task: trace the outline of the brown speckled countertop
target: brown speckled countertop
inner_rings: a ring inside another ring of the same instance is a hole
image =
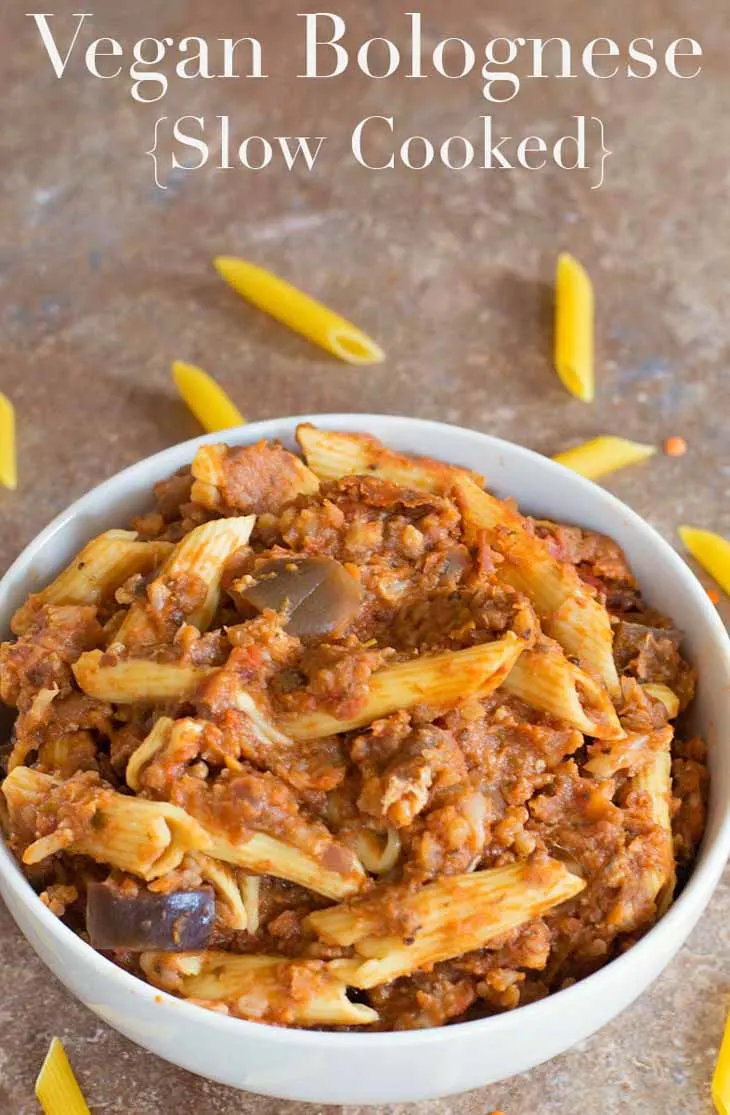
[[[585,175],[561,171],[367,172],[349,158],[348,135],[365,115],[394,114],[401,134],[475,134],[484,107],[477,80],[295,82],[301,33],[294,1],[191,0],[95,0],[93,32],[131,42],[144,35],[258,35],[271,49],[268,81],[173,83],[163,107],[134,105],[127,81],[91,82],[75,61],[57,82],[19,0],[0,0],[3,203],[0,211],[1,387],[17,403],[21,486],[16,494],[0,492],[0,564],[3,568],[52,516],[92,485],[141,457],[198,432],[196,423],[172,393],[168,365],[175,356],[201,363],[220,380],[250,418],[328,409],[407,413],[474,426],[549,453],[603,431],[652,442],[681,433],[690,452],[618,474],[608,486],[669,537],[683,519],[730,533],[728,242],[727,165],[730,22],[717,0],[616,0],[610,5],[538,0],[423,0],[429,37],[460,34],[478,43],[494,35],[563,35],[580,44],[596,36],[698,37],[705,47],[704,72],[698,80],[528,82],[514,102],[494,109],[504,133],[559,135],[576,112],[603,117],[612,154],[603,188],[592,192]],[[419,1115],[483,1115],[495,1108],[512,1115],[710,1115],[709,1079],[730,997],[730,875],[676,961],[642,999],[600,1034],[546,1066],[480,1093],[419,1105]],[[53,1033],[66,1042],[94,1112],[134,1115],[294,1115],[296,1106],[233,1092],[167,1065],[117,1035],[74,1001],[42,966],[2,909],[0,913],[0,1114],[34,1114],[32,1083]],[[242,134],[329,135],[329,157],[312,172],[168,171],[166,191],[155,190],[147,157],[153,122],[160,113],[230,114]],[[242,254],[282,272],[372,331],[388,352],[388,363],[372,369],[348,370],[241,303],[218,282],[208,263],[214,253]],[[564,394],[550,368],[550,285],[556,253],[567,246],[589,264],[599,295],[600,386],[595,406],[587,407]],[[401,37],[405,5],[339,0],[356,42],[379,33]],[[80,6],[57,0],[58,25]]]

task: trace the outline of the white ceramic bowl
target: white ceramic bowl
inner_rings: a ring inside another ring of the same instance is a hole
[[[390,1033],[324,1033],[281,1029],[221,1016],[174,999],[125,973],[85,944],[42,905],[5,847],[0,845],[0,890],[17,924],[46,964],[74,995],[128,1038],[182,1067],[231,1086],[286,1099],[355,1104],[413,1101],[451,1094],[506,1078],[553,1057],[597,1030],[633,1001],[673,958],[706,906],[730,852],[730,640],[703,589],[681,559],[641,518],[600,488],[535,453],[477,432],[410,418],[344,414],[308,417],[321,427],[374,433],[392,448],[430,455],[480,471],[497,494],[514,496],[530,512],[606,532],[623,547],[650,602],[670,615],[686,634],[686,652],[700,670],[695,722],[710,744],[712,787],[707,831],[691,880],[666,916],[636,946],[587,979],[544,1000],[498,1016],[432,1030]],[[63,513],[24,551],[0,583],[0,635],[6,637],[10,615],[28,593],[49,580],[91,536],[111,526],[123,526],[134,513],[149,504],[152,485],[192,459],[198,444],[218,439],[211,435],[170,448],[133,466],[93,490]],[[262,438],[278,438],[292,446],[297,417],[249,425],[224,434],[230,444],[246,444]]]

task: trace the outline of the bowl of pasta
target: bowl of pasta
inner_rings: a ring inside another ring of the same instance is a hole
[[[281,1098],[322,1103],[402,1102],[453,1094],[527,1070],[590,1035],[634,1000],[674,956],[707,904],[730,852],[730,642],[714,609],[688,567],[644,521],[606,492],[546,458],[481,433],[417,419],[369,415],[323,415],[257,423],[169,448],[103,483],[59,516],[22,554],[0,582],[0,698],[9,713],[2,743],[0,890],[14,918],[42,959],[75,996],[132,1040],[178,1065],[225,1084]]]

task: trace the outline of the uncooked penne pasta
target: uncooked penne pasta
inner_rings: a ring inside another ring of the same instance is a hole
[[[15,408],[6,395],[0,392],[0,484],[11,490],[16,490],[17,484],[16,434],[15,429]]]
[[[657,453],[656,446],[643,444],[612,436],[601,436],[554,455],[553,460],[589,479],[594,480],[628,466],[641,463]]]
[[[508,632],[498,640],[467,649],[419,657],[383,669],[371,676],[367,699],[358,713],[346,719],[340,719],[324,711],[302,712],[282,717],[281,726],[293,739],[310,740],[361,727],[401,709],[408,709],[417,705],[452,706],[469,697],[487,696],[502,683],[526,645],[512,632]]]
[[[61,1041],[55,1036],[51,1041],[49,1049],[35,1083],[35,1093],[45,1115],[90,1115],[89,1109],[73,1072]]]
[[[427,458],[416,458],[396,453],[386,448],[375,438],[362,434],[346,434],[321,430],[307,423],[297,426],[296,437],[309,467],[322,480],[337,480],[352,474],[369,474],[407,488],[421,489],[437,494],[445,494],[452,488],[455,476],[464,475],[481,484],[483,479],[474,472]]]
[[[207,630],[219,605],[221,579],[225,565],[232,556],[247,545],[255,522],[254,516],[213,520],[192,529],[175,547],[157,576],[147,587],[145,598],[134,601],[114,638],[114,644],[130,648],[173,640],[174,633],[183,622],[191,624],[201,631]],[[187,603],[190,597],[190,584],[192,578],[200,591],[195,593],[193,606]]]
[[[361,330],[330,309],[274,274],[245,260],[231,257],[217,257],[213,262],[220,276],[241,296],[291,329],[345,362],[354,365],[369,365],[383,362],[385,355],[380,347]]]
[[[33,841],[22,854],[24,864],[36,864],[60,850],[88,856],[96,861],[127,871],[149,881],[177,868],[187,852],[206,849],[210,842],[205,830],[181,808],[170,804],[124,795],[100,786],[97,793],[93,813],[83,831],[77,832],[60,821],[57,829]],[[50,792],[64,783],[36,770],[17,766],[7,777],[2,787],[11,816],[26,806],[47,801]]]
[[[682,541],[686,548],[699,565],[710,574],[726,593],[730,593],[730,542],[717,533],[688,526],[681,526],[678,532]]]
[[[381,925],[390,897],[388,887],[372,900],[365,899],[350,906],[339,906],[309,914],[303,925],[328,944],[353,947],[364,962],[349,976],[352,986],[365,989],[394,980],[415,970],[486,946],[490,940],[539,916],[582,891],[586,883],[557,861],[551,860],[537,867],[523,862],[464,875],[446,876],[413,892],[401,893],[396,900],[396,907],[405,916],[410,915],[415,926],[407,944],[402,935],[382,935]]]
[[[364,1004],[351,1002],[347,997],[347,978],[354,965],[348,960],[323,961],[291,960],[277,956],[243,955],[211,950],[198,953],[144,953],[141,957],[142,967],[150,982],[197,1001],[225,1004],[233,1014],[260,1021],[285,1021],[291,1025],[311,1026],[368,1024],[378,1020],[377,1012]]]
[[[593,286],[587,272],[575,258],[567,253],[562,253],[558,259],[556,273],[554,362],[557,373],[565,388],[574,396],[584,402],[593,402],[595,391],[595,375],[594,370],[595,356],[594,323],[595,311]]]
[[[513,667],[503,684],[503,688],[531,705],[567,722],[583,733],[602,739],[618,739],[625,735],[611,700],[604,686],[567,659],[559,645],[551,640],[542,640],[534,648],[524,651]]]
[[[573,566],[560,562],[551,555],[543,540],[530,533],[521,515],[465,478],[457,478],[455,489],[465,519],[474,534],[484,530],[489,544],[505,559],[496,569],[497,576],[528,596],[534,605],[546,633],[557,641],[570,655],[574,656],[602,678],[612,696],[618,696],[620,689],[613,653],[613,636],[609,613],[580,579]]]
[[[245,455],[253,452],[259,447],[231,448],[223,444],[209,444],[199,447],[192,464],[193,485],[191,491],[191,499],[214,513],[224,513],[226,509],[225,495],[229,470],[235,473],[239,461],[245,459]],[[279,473],[273,481],[276,498],[281,502],[317,492],[320,483],[315,474],[296,456],[287,452],[279,447],[278,452],[286,457],[287,468]]]
[[[729,1014],[725,1024],[724,1034],[721,1043],[712,1080],[712,1096],[718,1115],[730,1115],[730,1016]]]
[[[40,607],[46,604],[61,605],[97,605],[113,596],[114,592],[130,577],[136,574],[147,574],[157,568],[174,549],[173,543],[163,541],[139,541],[137,532],[113,529],[101,534],[87,544],[60,575],[39,593],[31,595],[28,600],[14,615],[11,625],[14,634],[21,635],[28,629]]]
[[[175,384],[184,402],[206,431],[215,432],[246,424],[243,416],[217,382],[201,368],[178,360],[172,364],[172,373]]]
[[[206,677],[213,673],[213,668],[189,666],[173,662],[166,663],[140,658],[121,658],[105,666],[103,652],[98,650],[83,653],[72,667],[78,686],[86,693],[100,700],[120,704],[137,703],[154,703],[177,700],[190,696]]]

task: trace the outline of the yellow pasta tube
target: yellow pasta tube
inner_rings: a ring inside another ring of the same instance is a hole
[[[485,946],[491,940],[539,916],[582,891],[586,882],[572,874],[561,862],[550,860],[538,867],[524,862],[463,875],[445,876],[417,891],[405,893],[397,888],[384,888],[376,898],[362,900],[350,906],[338,906],[310,914],[303,923],[329,945],[351,946],[364,961],[348,978],[353,987],[369,988],[388,982],[413,971]],[[406,941],[403,934],[382,935],[382,924],[394,900],[398,911],[414,926]]]
[[[728,1016],[724,1034],[718,1056],[712,1082],[712,1097],[719,1115],[730,1115],[730,1016]]]
[[[192,624],[201,631],[207,630],[219,605],[221,579],[226,562],[239,550],[247,545],[255,522],[255,516],[220,519],[204,523],[187,533],[175,547],[157,576],[147,588],[146,597],[133,603],[114,639],[114,644],[131,647],[168,641],[182,622]],[[191,576],[205,593],[192,608],[186,604]]]
[[[17,470],[15,424],[15,408],[7,396],[0,392],[0,484],[11,490],[15,490],[17,486]]]
[[[139,658],[119,659],[108,665],[104,664],[104,653],[99,650],[83,653],[72,667],[78,685],[86,693],[100,700],[118,704],[143,703],[153,703],[177,700],[191,695],[204,679],[213,672],[213,668],[189,666],[173,662],[169,663]]]
[[[45,1115],[91,1115],[69,1062],[64,1048],[58,1037],[54,1037],[35,1083],[35,1093]]]
[[[717,582],[726,593],[730,593],[730,542],[717,533],[688,526],[681,526],[678,532],[684,545],[692,556]]]
[[[393,827],[388,827],[387,836],[364,828],[357,836],[355,845],[357,850],[358,857],[368,872],[379,875],[388,874],[396,865],[401,855],[401,839],[398,830]]]
[[[467,525],[473,534],[483,530],[489,543],[505,560],[497,566],[496,576],[523,593],[532,601],[542,622],[543,629],[567,651],[602,678],[611,696],[620,695],[619,681],[613,656],[613,634],[608,612],[580,579],[574,567],[553,557],[544,542],[529,531],[523,516],[467,479],[459,477],[455,485],[455,491]]]
[[[452,706],[469,697],[489,695],[502,683],[526,645],[512,632],[507,632],[503,637],[493,642],[462,650],[415,658],[381,670],[371,677],[368,696],[361,710],[354,716],[342,720],[324,711],[303,712],[285,716],[280,723],[289,736],[299,740],[310,740],[361,727],[401,709],[407,709],[417,705]]]
[[[407,488],[415,488],[442,495],[452,488],[456,475],[466,476],[481,484],[483,478],[467,470],[427,458],[417,458],[393,452],[369,435],[340,433],[320,430],[308,423],[297,426],[296,437],[309,467],[322,480],[337,480],[352,474],[369,474]]]
[[[300,885],[335,900],[341,899],[359,892],[366,880],[366,875],[356,858],[332,838],[328,851],[334,862],[342,862],[343,869],[339,871],[325,867],[322,860],[328,857],[311,855],[276,838],[263,833],[254,833],[243,841],[233,841],[222,832],[209,828],[211,843],[207,851],[212,857],[237,866],[257,875],[271,875]]]
[[[214,265],[221,276],[237,293],[259,308],[304,337],[349,364],[364,365],[380,363],[386,358],[381,348],[363,332],[345,319],[279,277],[247,261],[231,257],[216,257]]]
[[[661,702],[666,707],[667,715],[670,720],[674,719],[678,716],[680,709],[680,703],[678,695],[669,687],[663,684],[657,683],[644,683],[641,688],[651,697]]]
[[[75,829],[59,821],[56,830],[30,843],[22,856],[25,864],[39,863],[48,856],[62,850],[90,857],[136,875],[148,881],[177,868],[186,852],[206,849],[210,842],[206,831],[182,809],[172,804],[123,795],[100,785],[96,793],[88,823]],[[28,767],[16,767],[6,778],[2,787],[11,816],[28,805],[38,805],[47,800],[52,791],[62,784],[59,780]]]
[[[594,480],[628,466],[640,463],[654,455],[657,451],[655,446],[643,444],[612,436],[600,436],[568,450],[555,454],[553,460],[589,479]]]
[[[379,1019],[376,1011],[366,1005],[352,1002],[347,998],[347,979],[354,966],[349,960],[322,961],[292,960],[276,956],[240,955],[229,952],[209,950],[204,952],[175,954],[150,952],[141,955],[141,965],[150,982],[189,998],[211,1004],[224,1003],[233,1014],[249,1019],[307,1026],[371,1024]]]
[[[676,868],[674,856],[671,817],[672,786],[671,781],[671,752],[667,750],[655,752],[651,759],[636,773],[631,782],[631,790],[647,792],[650,796],[652,804],[652,820],[663,830],[665,863],[642,872],[641,879],[642,886],[647,896],[656,900],[658,917],[663,915],[671,904],[676,883]]]
[[[40,592],[32,595],[15,613],[11,625],[14,634],[22,635],[30,626],[39,608],[46,604],[61,605],[97,605],[113,596],[116,589],[134,574],[146,574],[157,568],[174,549],[173,543],[162,541],[139,541],[136,532],[116,529],[111,529],[92,539],[54,581]]]
[[[593,287],[589,276],[580,263],[571,255],[563,252],[558,259],[556,273],[554,363],[557,373],[565,388],[574,396],[584,402],[592,402],[595,394],[594,367],[594,320],[595,312]]]
[[[194,365],[179,360],[172,363],[172,373],[175,384],[184,402],[206,431],[216,432],[245,424],[246,420],[217,382],[202,369]]]
[[[582,732],[601,739],[619,739],[625,735],[611,700],[604,686],[567,659],[558,644],[544,639],[534,648],[523,652],[503,684],[503,688],[529,704],[567,722]]]

